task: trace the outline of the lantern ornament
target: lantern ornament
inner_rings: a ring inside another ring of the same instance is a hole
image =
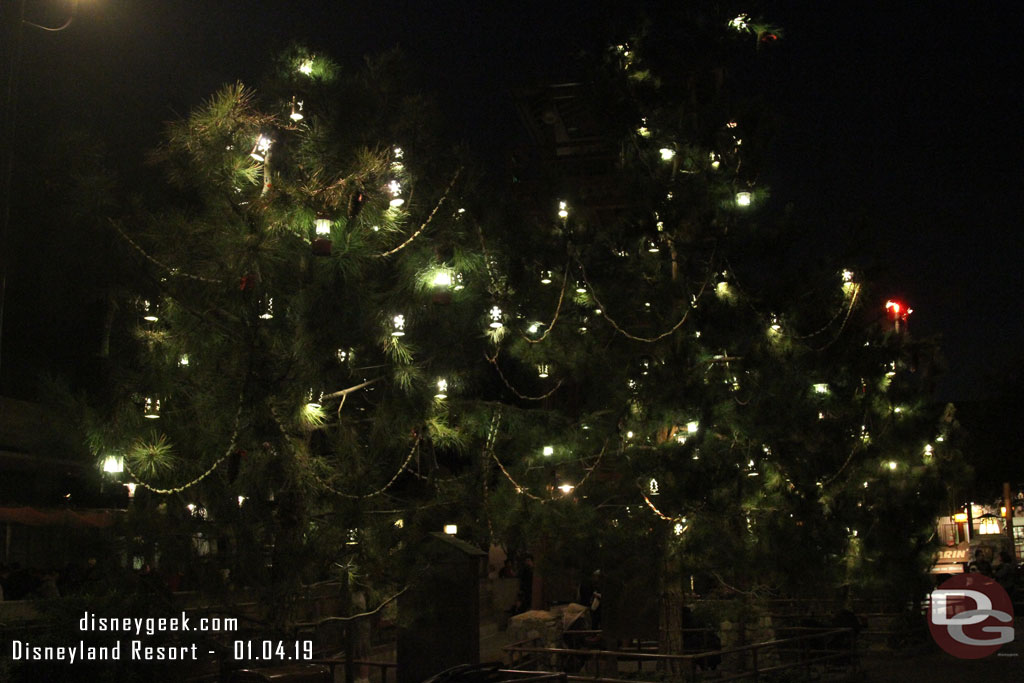
[[[436,270],[432,279],[432,285],[437,288],[446,289],[452,286],[452,275],[449,269],[442,267]]]
[[[401,207],[405,202],[405,200],[399,196],[402,191],[401,183],[397,180],[393,180],[388,183],[387,189],[393,197],[389,202],[390,207],[395,208]]]
[[[660,494],[660,488],[657,479],[651,478],[648,483],[648,491],[650,496],[655,496]]]
[[[550,373],[550,365],[545,363],[537,364],[538,377],[543,379],[549,377]]]
[[[449,523],[444,525],[443,529],[445,534],[455,536],[458,532],[458,528],[456,524],[452,523]]]
[[[406,321],[404,315],[399,314],[392,317],[392,328],[391,336],[396,337],[400,337],[405,335],[405,327]]]
[[[741,32],[747,30],[750,17],[745,14],[740,14],[728,23],[729,27]]]
[[[179,357],[177,365],[180,367],[188,367],[190,364],[190,359],[188,353],[182,353]]]
[[[319,216],[314,220],[315,236],[311,243],[312,251],[314,255],[323,256],[330,256],[332,249],[332,243],[330,239],[331,227],[332,222],[330,218]]]
[[[502,309],[496,305],[489,310],[490,322],[489,327],[496,330],[503,328],[503,321],[502,323],[503,314]]]
[[[118,455],[107,455],[102,462],[102,471],[109,474],[121,474],[124,470],[123,456]]]
[[[159,398],[146,396],[143,401],[143,414],[146,419],[159,419],[161,416],[161,402]]]
[[[273,297],[267,297],[265,306],[264,306],[263,311],[259,316],[260,319],[267,320],[273,319],[274,315],[273,310]]]
[[[664,147],[659,150],[660,157],[662,161],[671,161],[676,155],[676,151],[673,149],[668,147]]]
[[[559,201],[559,206],[557,214],[559,218],[563,219],[567,219],[569,213],[566,201]]]
[[[258,136],[250,155],[250,157],[259,162],[265,162],[266,158],[269,154],[270,149],[273,141],[268,137],[261,134]]]
[[[140,300],[140,307],[143,320],[150,322],[157,322],[159,319],[157,307],[157,304],[147,299]]]
[[[554,447],[550,445],[546,445],[542,447],[542,455],[546,457],[551,457],[554,453]]]
[[[307,391],[306,398],[306,407],[308,411],[316,411],[322,408],[321,400],[322,402],[323,392],[321,392],[318,395],[312,387]]]
[[[568,495],[575,489],[574,485],[568,483],[564,483],[557,487],[564,495]]]
[[[291,120],[296,122],[301,121],[304,117],[302,112],[303,108],[303,101],[299,101],[293,96],[291,103],[291,109],[289,117]]]
[[[735,195],[735,202],[737,206],[742,207],[747,207],[751,205],[752,201],[752,193],[748,191],[738,191]]]
[[[551,270],[541,270],[540,283],[545,285],[553,283],[553,274]]]
[[[717,171],[720,167],[721,163],[721,159],[719,154],[713,151],[709,153],[709,157],[710,167],[713,171]]]
[[[439,378],[436,384],[437,390],[434,397],[440,400],[447,398],[448,386],[447,380],[443,378]]]
[[[821,395],[828,395],[830,392],[830,386],[826,383],[816,383],[812,385],[814,393]]]
[[[313,58],[308,58],[301,61],[299,65],[297,70],[301,73],[307,76],[311,76],[313,69]]]

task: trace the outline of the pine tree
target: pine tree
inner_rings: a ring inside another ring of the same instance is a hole
[[[566,99],[539,94],[526,109],[572,146],[567,162],[522,168],[513,187],[482,182],[430,135],[430,108],[401,75],[393,54],[351,71],[297,49],[281,58],[266,88],[227,87],[175,125],[153,159],[166,170],[174,201],[114,225],[140,267],[135,316],[114,344],[124,365],[112,379],[112,400],[91,416],[91,444],[99,457],[121,452],[127,477],[136,487],[131,513],[142,540],[133,552],[190,572],[204,590],[262,586],[276,606],[287,604],[301,586],[338,570],[385,593],[416,580],[414,548],[425,533],[454,522],[466,539],[534,551],[547,575],[602,568],[633,604],[663,592],[662,628],[674,633],[689,576],[728,594],[761,595],[824,591],[846,584],[907,590],[922,578],[934,508],[950,464],[941,417],[927,402],[934,349],[909,337],[902,311],[890,319],[861,274],[809,253],[805,230],[772,214],[763,176],[769,127],[763,103],[749,95],[782,31],[744,18],[683,13],[610,48],[602,65]]]

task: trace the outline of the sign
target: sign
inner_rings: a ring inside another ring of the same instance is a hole
[[[1003,645],[1014,640],[1013,618],[1013,604],[1007,592],[991,578],[973,572],[951,577],[930,594],[930,604],[928,612],[929,629],[933,638],[942,649],[956,657],[966,659],[977,659],[994,654]]]

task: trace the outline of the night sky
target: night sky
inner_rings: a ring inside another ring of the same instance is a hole
[[[1024,95],[1018,71],[1022,64],[1016,2],[894,3],[808,2],[735,4],[752,15],[764,14],[786,29],[773,57],[776,83],[769,96],[778,114],[771,187],[774,208],[792,204],[798,214],[820,228],[817,247],[827,251],[858,245],[881,275],[880,283],[915,309],[910,322],[915,335],[941,334],[950,369],[939,398],[983,398],[1001,391],[997,382],[1019,377],[1022,342],[1019,204],[1023,187],[1021,113]],[[190,0],[81,0],[79,15],[70,29],[53,35],[26,28],[20,78],[16,150],[30,156],[56,129],[88,128],[107,141],[123,178],[131,178],[167,120],[182,116],[226,82],[256,83],[274,51],[296,40],[343,62],[399,44],[424,72],[424,89],[437,92],[455,131],[485,145],[515,119],[510,87],[567,76],[565,53],[580,49],[595,50],[616,39],[617,11],[638,3],[580,2],[462,2]],[[3,345],[25,346],[32,324],[16,304],[10,305]],[[28,0],[29,16],[59,24],[61,0]]]

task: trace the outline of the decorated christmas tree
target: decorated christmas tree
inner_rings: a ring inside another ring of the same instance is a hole
[[[532,89],[522,96],[527,127],[542,134],[515,160],[514,182],[469,170],[431,134],[430,106],[401,75],[393,54],[351,70],[299,49],[283,56],[260,91],[229,85],[169,132],[153,159],[166,171],[170,193],[160,207],[113,222],[139,277],[112,332],[112,391],[88,416],[91,446],[131,490],[132,555],[211,593],[256,586],[280,607],[304,584],[339,575],[386,595],[413,581],[417,540],[448,525],[482,548],[495,543],[537,554],[540,572],[552,578],[603,569],[624,595],[663,598],[662,627],[672,629],[684,591],[763,595],[832,590],[841,585],[912,588],[926,569],[929,533],[947,465],[943,412],[927,405],[935,349],[908,336],[906,307],[868,290],[862,271],[830,260],[810,229],[777,215],[764,184],[770,125],[755,88],[782,32],[748,17],[695,17],[687,12],[612,46],[578,86]]]

